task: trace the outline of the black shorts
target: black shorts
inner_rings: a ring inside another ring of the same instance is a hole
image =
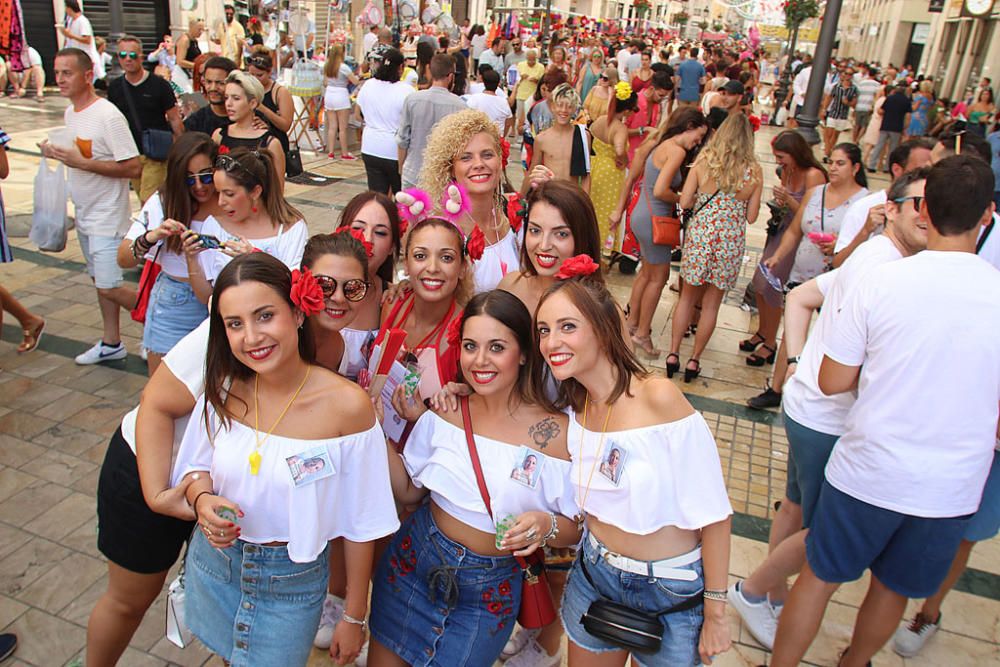
[[[125,440],[119,427],[110,441],[100,474],[97,495],[98,535],[98,550],[112,562],[130,571],[142,574],[152,574],[168,570],[176,561],[184,543],[189,537],[196,522],[180,520],[153,512],[147,505],[142,494],[136,457]]]

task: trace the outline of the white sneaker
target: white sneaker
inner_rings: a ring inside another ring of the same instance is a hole
[[[91,365],[107,361],[125,359],[127,356],[127,351],[123,343],[120,342],[116,347],[110,347],[106,345],[100,340],[93,347],[75,357],[75,363],[79,365]]]
[[[143,361],[148,361],[148,349],[143,346],[140,346],[140,356]]]
[[[730,586],[728,590],[728,600],[733,609],[738,613],[751,635],[762,645],[772,651],[778,623],[777,617],[772,607],[766,600],[758,603],[752,603],[745,598],[739,588],[739,582]]]
[[[368,651],[369,646],[369,642],[366,641],[357,657],[354,662],[355,667],[367,667]]]
[[[503,661],[508,660],[523,650],[529,642],[535,639],[540,632],[540,629],[527,629],[517,625],[516,631],[512,635],[505,645],[499,658]]]
[[[550,656],[533,637],[521,651],[506,661],[506,665],[510,667],[558,667],[562,661],[561,651],[557,651],[555,655]]]
[[[937,621],[932,623],[923,616],[919,612],[912,622],[899,628],[894,635],[893,650],[899,655],[905,658],[913,658],[920,652],[924,645],[940,628],[941,615],[939,614]]]
[[[328,593],[325,598],[319,626],[314,639],[314,647],[322,649],[329,649],[331,645],[334,631],[344,612],[344,604],[342,599],[334,595]]]

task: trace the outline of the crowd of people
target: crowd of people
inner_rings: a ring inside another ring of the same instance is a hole
[[[327,649],[338,664],[561,665],[564,634],[570,665],[705,664],[730,648],[729,604],[779,665],[797,665],[819,629],[826,603],[840,584],[873,574],[841,666],[864,666],[886,643],[912,657],[941,625],[941,601],[962,573],[974,544],[1000,532],[1000,464],[996,463],[1000,385],[1000,235],[992,234],[1000,190],[1000,139],[988,79],[961,110],[934,98],[933,81],[909,71],[834,60],[821,106],[824,125],[819,157],[794,128],[777,132],[770,144],[781,184],[768,189],[754,141],[762,122],[798,112],[813,64],[794,55],[780,64],[744,43],[682,44],[660,34],[614,39],[583,31],[539,37],[466,24],[453,37],[416,26],[401,37],[374,25],[356,67],[339,43],[324,54],[311,39],[292,44],[292,58],[323,57],[327,157],[350,161],[357,138],[369,188],[345,204],[333,233],[318,233],[284,195],[292,161],[293,97],[274,77],[285,56],[263,44],[259,20],[245,31],[232,10],[213,38],[219,53],[200,53],[201,21],[146,55],[141,39],[124,34],[114,46],[122,73],[100,96],[97,39],[71,12],[76,0],[66,0],[70,43],[53,60],[70,140],[42,142],[41,155],[66,165],[78,237],[101,310],[103,338],[75,359],[79,365],[123,359],[121,309],[141,320],[149,383],[109,443],[98,487],[99,549],[108,558],[108,587],[92,609],[87,630],[87,665],[116,664],[182,553],[186,626],[210,650],[232,665],[306,665],[312,646]],[[747,579],[728,587],[732,511],[713,434],[671,378],[698,379],[725,294],[736,287],[762,202],[768,207],[767,242],[744,299],[758,314],[758,330],[737,345],[751,367],[774,366],[773,379],[751,408],[780,407],[789,444],[787,487],[771,527],[768,556]],[[46,324],[0,287],[2,306],[22,324],[21,353],[36,349]],[[651,323],[676,262],[680,262],[667,350],[657,349]],[[618,303],[606,284],[613,267],[635,275],[627,303]],[[171,70],[187,75],[206,106],[182,107]],[[776,109],[769,105],[781,67],[793,68],[793,96]],[[876,192],[866,176],[881,166],[883,151],[892,183]],[[927,598],[917,618],[900,626],[908,598]],[[144,266],[138,290],[124,280],[123,270]],[[663,357],[665,378],[643,364]],[[681,360],[682,341],[694,337],[691,355]],[[0,237],[0,262],[13,258]]]

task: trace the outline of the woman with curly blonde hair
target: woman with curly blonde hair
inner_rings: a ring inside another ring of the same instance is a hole
[[[755,156],[753,133],[749,120],[742,114],[732,114],[725,120],[700,153],[686,179],[680,198],[680,208],[694,208],[694,213],[689,219],[683,247],[681,274],[684,283],[678,304],[673,316],[671,347],[665,363],[669,378],[679,369],[679,348],[691,319],[695,304],[701,300],[702,308],[698,323],[693,352],[684,372],[685,382],[690,382],[700,374],[700,357],[713,333],[722,299],[726,291],[735,285],[744,257],[746,225],[754,222],[758,215],[762,189],[762,170]]]
[[[519,246],[516,233],[507,217],[507,196],[503,193],[507,181],[502,143],[495,124],[482,112],[470,109],[446,116],[434,126],[425,151],[419,185],[438,206],[448,195],[449,186],[455,185],[464,192],[463,213],[458,223],[467,237],[478,227],[485,237],[486,246],[482,256],[475,264],[475,293],[493,290],[507,272],[519,269]]]

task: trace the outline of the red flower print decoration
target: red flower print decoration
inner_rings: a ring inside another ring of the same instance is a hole
[[[466,242],[466,251],[469,257],[473,261],[478,261],[482,256],[485,249],[486,243],[485,235],[477,225],[469,236]]]
[[[368,258],[373,257],[373,243],[372,243],[366,239],[364,233],[356,229],[351,229],[350,234],[363,245]]]
[[[598,270],[599,266],[591,257],[585,254],[580,254],[567,259],[562,264],[559,270],[554,277],[559,280],[564,280],[579,276],[587,276],[591,275]]]
[[[518,196],[511,196],[507,202],[507,214],[508,220],[516,233],[520,232],[520,230],[527,215],[527,204],[526,200]]]
[[[447,342],[450,349],[458,349],[461,341],[462,327],[462,316],[460,315],[452,320],[447,329]]]
[[[292,270],[292,285],[290,295],[291,300],[307,317],[324,310],[324,299],[322,289],[307,267],[301,270]]]
[[[220,145],[217,151],[219,155],[224,155],[230,153],[230,149],[226,146],[224,145]]]
[[[509,581],[505,580],[505,581],[501,582],[498,587],[498,591],[502,596],[506,596],[510,594],[511,590]]]
[[[511,147],[510,143],[506,138],[502,138],[500,146],[501,147],[502,163],[502,168],[506,169],[509,161],[511,151]]]

